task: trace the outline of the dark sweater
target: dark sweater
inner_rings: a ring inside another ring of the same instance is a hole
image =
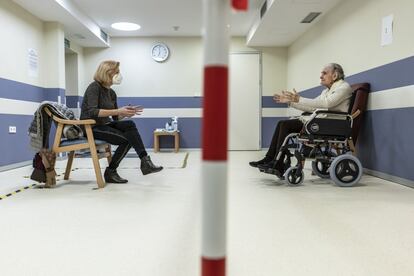
[[[88,86],[85,92],[81,108],[81,112],[80,119],[93,119],[96,121],[96,125],[103,125],[107,123],[113,121],[108,117],[98,117],[99,111],[101,109],[105,109],[109,110],[118,108],[117,103],[117,97],[115,91],[111,89],[106,88],[99,83],[95,81]],[[118,116],[112,116],[112,120],[118,120]]]

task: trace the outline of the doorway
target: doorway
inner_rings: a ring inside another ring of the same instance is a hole
[[[244,53],[230,53],[229,66],[230,70],[229,77],[229,150],[261,150],[261,57],[260,53],[253,53],[248,52]]]

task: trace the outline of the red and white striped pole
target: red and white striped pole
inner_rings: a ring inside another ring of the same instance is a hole
[[[227,206],[227,157],[228,103],[228,65],[229,43],[229,19],[230,9],[229,0],[203,0],[204,24],[205,29],[204,40],[204,87],[202,140],[202,157],[203,161],[202,174],[202,276],[225,276]],[[247,0],[232,0],[233,7],[237,9],[241,6],[247,8]]]

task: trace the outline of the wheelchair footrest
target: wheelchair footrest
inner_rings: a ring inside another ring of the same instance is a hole
[[[280,174],[281,173],[277,170],[272,168],[269,168],[265,170],[260,170],[263,172],[269,174],[276,175],[279,179],[284,180],[284,176]]]

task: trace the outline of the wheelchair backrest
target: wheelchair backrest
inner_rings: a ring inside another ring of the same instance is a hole
[[[370,91],[370,84],[368,83],[359,83],[351,85],[353,92],[348,113],[352,115],[353,114],[359,110],[360,112],[359,116],[358,116],[353,119],[352,136],[354,143],[356,143],[360,127],[362,122],[363,114],[366,110],[367,102],[368,98],[368,94]]]

